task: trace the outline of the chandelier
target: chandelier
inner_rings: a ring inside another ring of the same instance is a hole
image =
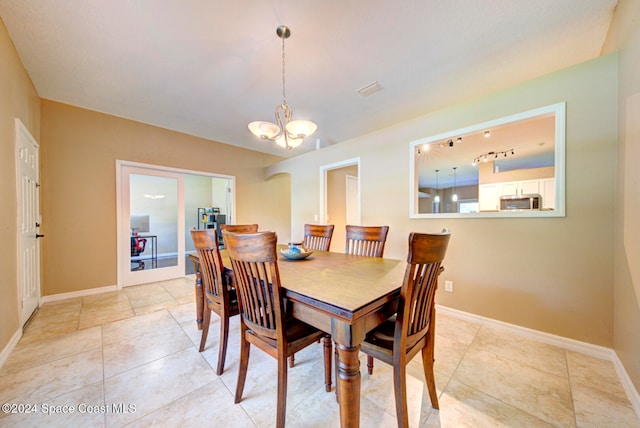
[[[302,142],[304,138],[314,133],[317,128],[316,124],[310,121],[302,120],[296,120],[292,121],[292,108],[286,103],[285,86],[285,41],[291,34],[290,29],[285,26],[278,26],[276,32],[278,37],[282,39],[282,104],[276,106],[275,112],[275,116],[277,124],[271,122],[261,121],[256,121],[249,123],[248,127],[251,132],[263,140],[275,141],[280,146],[289,150],[298,147]]]

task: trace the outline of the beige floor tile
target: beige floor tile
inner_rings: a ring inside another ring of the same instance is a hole
[[[125,300],[89,308],[83,307],[80,315],[79,328],[82,329],[105,324],[111,322],[133,317],[135,314],[128,300]]]
[[[5,419],[0,419],[0,426],[27,428],[39,428],[43,427],[52,428],[83,427],[101,428],[105,426],[104,399],[102,381],[81,388],[55,398],[38,403],[38,413],[8,415]]]
[[[464,344],[471,344],[471,343],[481,327],[481,324],[457,318],[440,313],[436,308],[436,335],[443,336],[449,338],[450,340]]]
[[[15,373],[19,371],[46,364],[53,361],[92,350],[100,350],[102,347],[102,337],[100,327],[95,327],[49,338],[29,343],[22,344],[14,350],[0,371],[0,376]]]
[[[162,286],[166,289],[179,304],[190,303],[195,302],[195,288],[194,290],[195,279],[196,278],[192,279],[185,277],[167,281],[161,282]]]
[[[418,426],[431,428],[440,427],[473,428],[489,428],[504,427],[515,428],[554,427],[555,425],[539,419],[530,414],[499,400],[493,398],[479,391],[452,380],[440,398],[440,410],[432,412],[426,420],[421,420]]]
[[[176,321],[167,310],[161,310],[151,313],[133,317],[131,318],[110,323],[103,325],[103,340],[105,345],[111,345],[118,342],[133,340],[138,337],[146,334],[150,332],[161,330],[165,328],[177,325]]]
[[[20,371],[14,374],[0,377],[0,403],[42,403],[47,400],[91,384],[102,381],[103,375],[102,351],[98,349],[56,360],[46,364]]]
[[[229,333],[226,358],[225,363],[225,374],[229,369],[233,369],[236,377],[239,359],[240,345],[240,326],[239,317],[235,316],[230,319]],[[207,340],[204,351],[201,354],[212,367],[216,368],[218,363],[219,335],[219,320],[215,315],[211,321]],[[199,347],[201,332],[197,330],[194,323],[189,323],[183,327],[197,348]],[[250,362],[251,365],[253,360],[258,354],[265,354],[258,349],[252,348]],[[259,359],[271,357],[264,355],[256,357]],[[235,392],[235,382],[232,387]]]
[[[573,388],[577,383],[606,393],[618,399],[621,403],[628,404],[629,402],[625,391],[618,377],[612,362],[591,356],[571,351],[567,351],[567,356],[569,371]]]
[[[242,398],[240,404],[258,427],[271,426],[275,423],[276,415],[277,383],[277,364],[276,360],[252,345],[250,356],[247,377]],[[287,403],[287,414],[313,391],[319,390],[324,391],[324,370],[322,344],[313,344],[296,354],[296,365],[288,370]],[[235,393],[237,383],[238,359],[229,360],[228,354],[226,368],[221,378],[229,390]],[[335,396],[333,392],[325,394],[332,397],[335,403]]]
[[[123,290],[118,290],[116,291],[108,292],[91,295],[82,297],[82,305],[83,309],[92,309],[101,307],[111,305],[122,302],[128,302],[128,298],[127,293]]]
[[[640,423],[630,403],[621,401],[619,398],[611,394],[585,386],[579,383],[573,383],[572,389],[577,425],[579,427],[598,427],[635,428],[640,427]]]
[[[35,342],[44,339],[76,331],[78,328],[82,303],[81,298],[77,298],[66,301],[61,301],[46,303],[34,314],[33,318],[28,324],[23,334],[21,341],[23,344]]]
[[[136,315],[140,315],[151,312],[176,306],[179,302],[159,283],[153,283],[155,284],[142,285],[134,287],[128,287],[124,289],[127,294],[132,307]]]
[[[212,426],[231,428],[240,428],[257,427],[241,406],[234,404],[232,394],[219,379],[214,379],[212,382],[184,396],[154,412],[150,413],[128,425],[129,428],[157,427],[161,426],[170,427],[194,427],[201,426],[205,427]]]
[[[106,403],[120,403],[135,406],[135,412],[113,414],[107,414],[107,426],[121,426],[158,410],[178,399],[217,379],[215,373],[194,348],[189,348],[104,380]]]
[[[196,307],[195,302],[188,302],[169,308],[169,311],[176,321],[181,324],[185,324],[191,322],[195,326],[197,326],[196,321]]]
[[[453,340],[448,337],[440,335],[436,335],[435,344],[435,371],[441,375],[442,379],[445,383],[453,374],[459,365],[470,346],[468,343]],[[418,364],[422,367],[422,360],[420,354],[412,360],[410,364]]]
[[[129,334],[117,334],[123,330],[105,331],[104,348],[104,374],[107,378],[194,346],[182,329],[166,311],[160,311],[143,317],[153,320],[165,319],[154,323],[154,329],[147,328],[133,336]],[[133,322],[129,323],[123,322],[123,324],[133,324]],[[143,324],[147,327],[151,324]]]
[[[554,346],[546,344],[514,334],[508,331],[487,326],[483,326],[475,337],[471,347],[478,348],[488,352],[503,356],[509,359],[534,368],[562,377],[568,378],[566,353],[564,349]]]
[[[559,377],[525,365],[498,355],[478,349],[470,349],[454,374],[453,379],[488,395],[527,412],[543,420],[561,427],[571,427],[575,425],[570,385],[567,378]]]
[[[287,413],[286,425],[296,427],[340,427],[340,419],[339,406],[336,401],[336,397],[333,391],[328,393],[323,389],[316,389],[313,392],[306,394],[304,399],[294,406],[288,406]],[[272,419],[270,426],[275,425],[275,412],[271,412]],[[368,424],[360,424],[364,427],[373,426]],[[382,412],[379,408],[377,412]]]
[[[392,366],[376,360],[374,364],[374,371],[372,375],[366,374],[366,357],[363,353],[360,358],[362,375],[361,382],[361,394],[374,404],[396,419],[396,408],[393,381],[393,370]],[[418,426],[421,416],[425,413],[430,414],[432,410],[430,398],[426,385],[422,364],[413,362],[407,365],[407,386],[406,391],[409,420],[409,426]],[[436,389],[439,396],[446,385],[448,378],[443,380],[441,375],[436,371],[435,375],[436,381]],[[413,361],[421,360],[420,354]]]

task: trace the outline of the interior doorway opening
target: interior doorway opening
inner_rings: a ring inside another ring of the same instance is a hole
[[[195,250],[189,231],[193,229],[218,228],[221,223],[232,222],[235,211],[234,189],[235,177],[217,174],[121,161],[117,161],[118,173],[118,286],[127,286],[177,278],[194,273],[193,264],[188,258]]]
[[[359,178],[360,164],[360,158],[354,158],[321,167],[320,193],[321,201],[321,214],[320,223],[335,225],[330,251],[343,252],[346,235],[345,228],[346,224],[361,224],[360,199],[360,182]]]

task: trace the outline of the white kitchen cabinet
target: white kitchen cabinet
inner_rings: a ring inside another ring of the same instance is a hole
[[[549,178],[547,179],[540,179],[540,185],[541,189],[540,193],[542,197],[542,209],[555,209],[555,193],[556,187],[555,178]]]
[[[498,184],[485,184],[479,186],[479,211],[499,211],[499,196]]]
[[[534,180],[525,180],[519,182],[519,193],[517,193],[521,195],[530,194],[540,194],[540,180],[536,179]]]
[[[498,183],[498,198],[499,196],[508,195],[515,195],[519,193],[519,182],[510,182]]]

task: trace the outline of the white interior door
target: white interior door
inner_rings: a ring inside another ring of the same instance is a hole
[[[40,223],[38,182],[39,176],[39,146],[19,119],[16,119],[16,163],[18,175],[18,209],[19,247],[19,281],[20,317],[22,326],[28,320],[38,306],[40,297],[40,262],[39,229]]]
[[[159,281],[181,277],[185,274],[184,183],[183,174],[164,170],[134,166],[122,165],[121,194],[120,263],[122,275],[122,285],[127,286]]]
[[[350,175],[346,175],[346,224],[351,225],[359,225],[360,223],[359,205],[358,190],[358,177]]]

